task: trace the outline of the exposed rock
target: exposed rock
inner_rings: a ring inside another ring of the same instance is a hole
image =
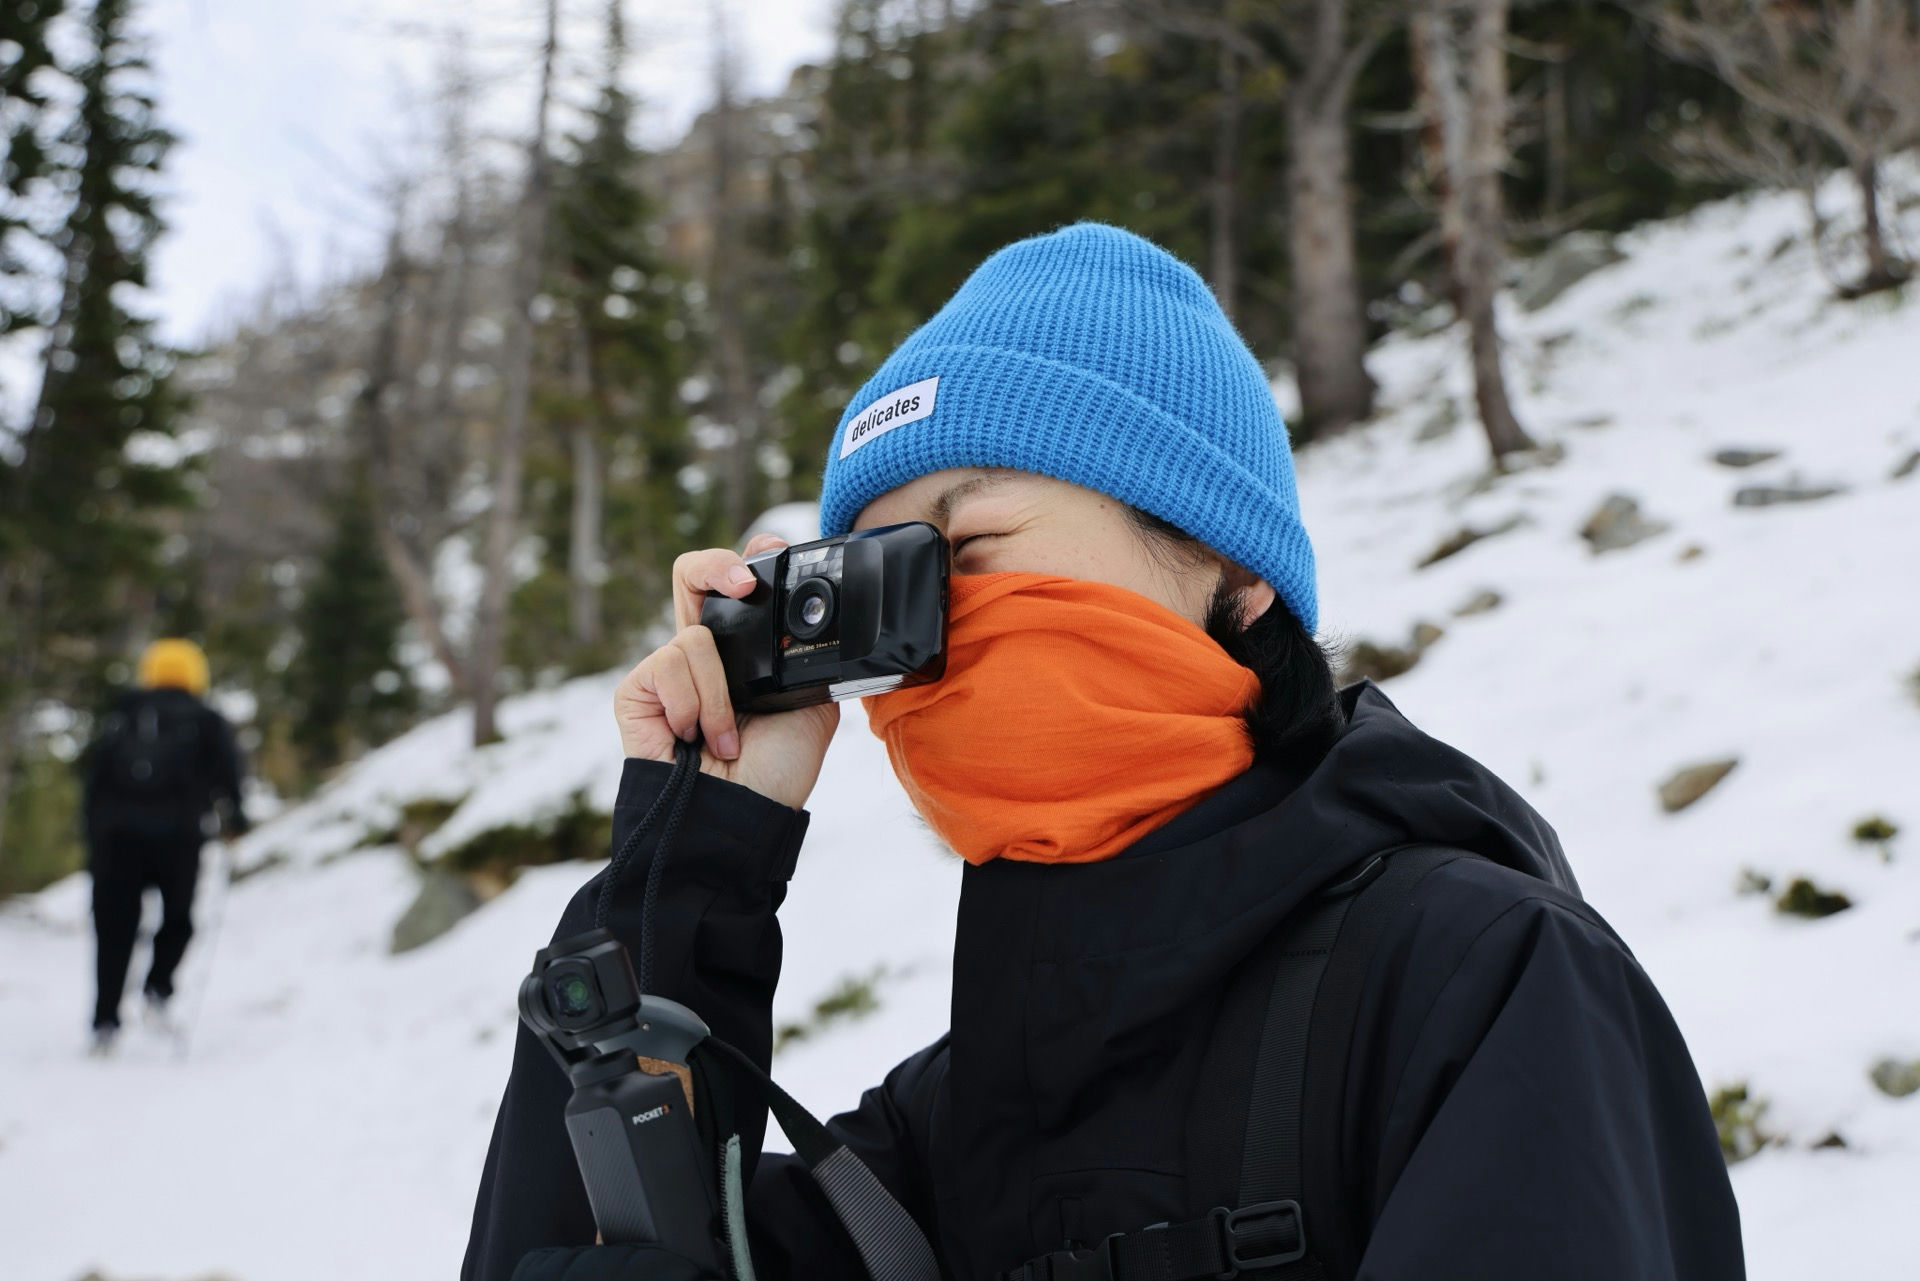
[[[1464,526],[1443,538],[1439,544],[1415,565],[1415,569],[1423,569],[1456,555],[1481,540],[1510,532],[1522,525],[1522,517],[1515,515],[1494,526],[1482,529],[1471,526]]]
[[[1738,508],[1761,508],[1783,504],[1815,501],[1844,493],[1844,486],[1810,486],[1797,481],[1790,481],[1783,485],[1760,485],[1743,487],[1734,494],[1733,505]]]
[[[1787,888],[1775,901],[1775,908],[1779,913],[1815,919],[1827,917],[1849,909],[1853,906],[1852,899],[1840,892],[1822,890],[1807,878],[1801,877],[1792,881]]]
[[[1516,301],[1527,311],[1537,311],[1549,305],[1577,283],[1597,271],[1624,260],[1625,256],[1616,246],[1612,236],[1595,232],[1577,232],[1561,236],[1547,249],[1522,265],[1512,291]]]
[[[1714,453],[1711,458],[1716,464],[1733,469],[1744,469],[1776,459],[1781,456],[1781,451],[1740,448],[1725,448]]]
[[[480,906],[481,898],[461,876],[436,867],[425,870],[418,895],[393,928],[390,951],[395,954],[407,952],[438,938]]]
[[[1446,633],[1439,626],[1423,620],[1414,624],[1408,644],[1404,646],[1382,645],[1366,640],[1357,641],[1347,648],[1342,666],[1337,674],[1337,683],[1343,686],[1364,679],[1380,683],[1402,674],[1417,665],[1424,651]]]
[[[1920,1059],[1900,1060],[1889,1057],[1874,1062],[1868,1075],[1877,1089],[1893,1098],[1904,1098],[1920,1093]]]
[[[1503,602],[1503,598],[1498,592],[1491,589],[1482,589],[1453,611],[1453,616],[1460,618],[1472,616],[1488,612],[1500,606]]]
[[[1588,430],[1595,430],[1607,428],[1614,425],[1616,419],[1607,415],[1593,415],[1569,421],[1569,425],[1573,427]]]
[[[1817,1150],[1835,1149],[1844,1150],[1850,1146],[1844,1137],[1837,1131],[1829,1131],[1825,1136],[1810,1145],[1812,1149]]]
[[[1668,813],[1676,813],[1697,802],[1728,775],[1738,765],[1738,758],[1728,758],[1720,760],[1700,763],[1681,768],[1659,785],[1658,794],[1663,809]]]
[[[1750,867],[1743,867],[1736,880],[1735,892],[1740,895],[1761,895],[1770,894],[1772,889],[1772,881],[1770,877]]]
[[[1406,672],[1419,662],[1420,652],[1414,648],[1378,644],[1364,639],[1348,646],[1337,682],[1343,686],[1365,679],[1380,683]]]
[[[1704,556],[1706,550],[1700,543],[1690,543],[1675,557],[1678,563],[1688,563]]]
[[[1590,517],[1579,532],[1595,554],[1628,548],[1666,531],[1669,527],[1667,523],[1646,518],[1635,499],[1625,494],[1615,494],[1608,497]]]
[[[1890,480],[1902,480],[1920,470],[1920,449],[1916,449],[1908,454],[1904,460],[1890,473]]]

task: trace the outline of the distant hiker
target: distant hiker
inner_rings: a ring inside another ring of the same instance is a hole
[[[142,987],[149,1017],[164,1022],[175,975],[193,932],[191,912],[208,823],[218,809],[229,839],[248,830],[241,797],[242,767],[232,729],[224,718],[201,700],[209,685],[208,661],[196,645],[183,639],[162,639],[147,647],[138,665],[138,689],[121,695],[85,756],[83,806],[96,934],[98,992],[92,1023],[94,1053],[110,1051],[120,1025],[119,1010],[147,887],[159,889],[163,920],[152,941],[152,961]]]
[[[1318,587],[1286,433],[1262,370],[1194,271],[1133,234],[1083,223],[1000,250],[881,366],[848,407],[826,457],[820,523],[827,536],[919,519],[943,529],[953,547],[948,666],[941,681],[868,697],[865,712],[919,814],[963,860],[948,1034],[893,1069],[818,1141],[820,1180],[795,1156],[760,1152],[764,1113],[736,1118],[746,1175],[745,1226],[761,1281],[859,1278],[918,1226],[950,1281],[1196,1281],[1199,1277],[1368,1278],[1374,1281],[1735,1281],[1745,1275],[1738,1213],[1702,1085],[1671,1014],[1625,944],[1584,901],[1549,824],[1488,769],[1417,729],[1369,682],[1340,690],[1315,636]],[[676,743],[700,732],[708,749],[681,808],[672,858],[644,840],[610,893],[610,929],[634,950],[643,897],[655,899],[654,990],[697,1011],[721,1038],[768,1065],[786,881],[807,872],[805,805],[838,722],[834,704],[736,720],[711,633],[693,624],[705,591],[744,596],[754,580],[731,549],[682,555],[673,572],[678,635],[631,671],[614,698],[627,761],[612,825],[616,849],[638,828],[669,777]],[[570,1085],[523,1027],[481,1183],[463,1276],[469,1281],[710,1281],[657,1249],[598,1245],[562,1113]],[[588,928],[604,871],[565,910],[556,938]],[[864,1162],[909,1221],[845,1178],[851,1158]],[[723,1085],[741,1073],[716,1057],[698,1066]],[[874,847],[868,874],[884,878],[897,851]],[[884,406],[910,389],[922,402],[889,418]]]

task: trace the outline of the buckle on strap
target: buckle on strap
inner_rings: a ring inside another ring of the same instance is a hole
[[[1231,1210],[1217,1208],[1211,1213],[1222,1234],[1223,1252],[1229,1266],[1220,1276],[1232,1277],[1243,1271],[1277,1266],[1302,1259],[1307,1252],[1301,1208],[1297,1201],[1282,1200],[1254,1204]]]

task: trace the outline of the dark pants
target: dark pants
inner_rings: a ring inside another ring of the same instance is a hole
[[[143,892],[150,886],[159,889],[163,910],[162,924],[154,937],[152,962],[143,990],[163,999],[172,997],[172,980],[193,932],[191,914],[203,838],[198,831],[151,834],[113,832],[96,839],[91,848],[92,906],[96,932],[98,991],[93,1024],[95,1028],[118,1027],[121,1000],[141,916]]]

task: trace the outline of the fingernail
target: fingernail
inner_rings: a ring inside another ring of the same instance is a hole
[[[739,737],[736,731],[728,730],[722,732],[717,736],[715,746],[720,757],[730,760],[738,756],[740,746]]]
[[[750,585],[756,582],[756,578],[753,572],[744,565],[737,565],[728,570],[728,581],[737,585]]]

